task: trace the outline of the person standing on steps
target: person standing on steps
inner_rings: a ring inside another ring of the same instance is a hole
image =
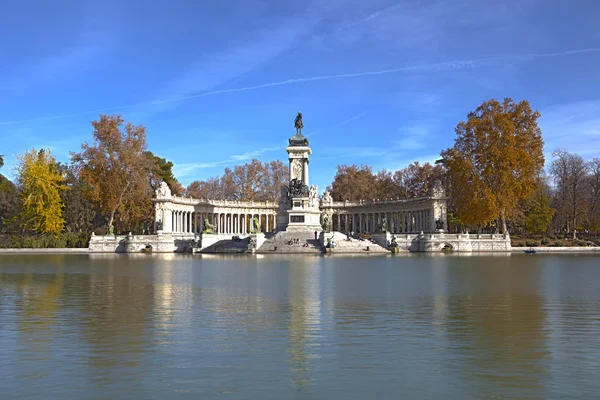
[[[318,232],[316,231],[315,230],[314,235],[315,240],[319,239],[318,238]]]

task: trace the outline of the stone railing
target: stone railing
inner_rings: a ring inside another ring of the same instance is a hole
[[[419,197],[421,198],[405,199],[398,199],[381,200],[377,199],[369,200],[345,201],[334,201],[330,203],[323,203],[320,207],[354,207],[376,205],[389,205],[409,203],[430,200],[432,197]]]
[[[177,204],[183,204],[196,205],[200,204],[212,206],[225,207],[233,207],[256,208],[272,208],[278,206],[278,202],[268,201],[261,202],[259,201],[239,201],[227,200],[197,199],[188,197],[178,196],[173,196],[169,199],[157,199],[160,200],[165,200],[170,201]]]

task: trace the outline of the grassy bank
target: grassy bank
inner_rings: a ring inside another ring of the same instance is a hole
[[[564,236],[554,236],[531,238],[532,237],[527,238],[516,236],[515,237],[511,236],[511,243],[512,247],[583,247],[596,246],[600,245],[600,240],[596,240],[584,238],[576,239],[568,238],[564,238]]]

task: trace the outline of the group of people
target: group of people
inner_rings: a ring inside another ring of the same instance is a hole
[[[300,245],[301,243],[299,238],[292,238],[294,239],[290,239],[287,243],[289,245]],[[302,247],[309,247],[309,244],[307,240],[306,242],[302,244]]]

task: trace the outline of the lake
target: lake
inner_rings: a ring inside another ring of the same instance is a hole
[[[600,397],[600,257],[587,255],[484,255],[307,256],[109,255],[0,255],[0,398],[5,399],[188,399],[367,399],[371,398],[450,399],[552,399]]]

